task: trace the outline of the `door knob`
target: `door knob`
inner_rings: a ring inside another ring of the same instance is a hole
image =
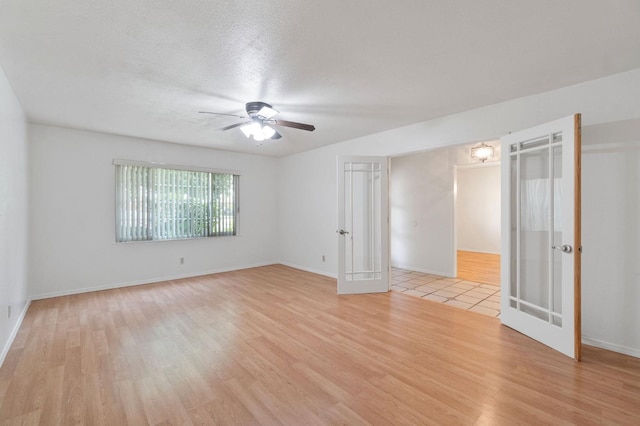
[[[564,253],[572,253],[573,249],[571,245],[565,244],[566,245],[558,246],[552,246],[552,249],[554,249],[562,251]]]
[[[335,231],[341,235],[349,234],[349,232],[341,229],[341,230],[337,231]]]

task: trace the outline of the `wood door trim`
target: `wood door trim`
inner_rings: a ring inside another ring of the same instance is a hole
[[[581,317],[581,258],[582,254],[581,233],[581,114],[575,114],[574,117],[574,249],[574,333],[574,342],[575,346],[574,355],[576,361],[581,361],[582,356]]]

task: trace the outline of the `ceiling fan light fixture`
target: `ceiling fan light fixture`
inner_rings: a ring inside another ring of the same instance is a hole
[[[256,136],[261,137],[258,135],[263,135],[262,127],[260,123],[256,121],[254,121],[240,127],[241,131],[245,134],[246,137],[252,137],[256,138]]]
[[[258,142],[261,142],[267,139],[271,139],[276,133],[276,130],[272,127],[268,125],[263,125],[261,120],[256,120],[252,122],[244,125],[240,127],[241,131],[245,134],[246,137],[251,138]]]
[[[253,102],[249,102],[245,105],[247,116],[242,116],[233,114],[204,111],[200,111],[200,113],[229,116],[240,118],[246,121],[228,125],[217,130],[225,131],[236,128],[239,128],[247,138],[253,138],[256,142],[261,142],[265,140],[276,140],[283,137],[276,129],[278,126],[289,127],[296,129],[308,131],[315,131],[315,126],[307,124],[283,120],[277,120],[273,118],[280,113],[268,104],[260,101]]]
[[[271,139],[274,135],[276,131],[275,130],[275,129],[270,126],[266,125],[264,125],[262,129],[263,134],[265,139]]]
[[[269,119],[273,117],[279,113],[278,111],[270,107],[265,105],[258,111],[257,115],[266,119]]]
[[[247,138],[251,137],[252,133],[252,124],[254,123],[249,123],[251,124],[247,124],[240,127],[240,129],[244,134]]]
[[[251,132],[254,136],[259,135],[263,135],[262,128],[262,124],[258,121],[253,121],[251,124]]]

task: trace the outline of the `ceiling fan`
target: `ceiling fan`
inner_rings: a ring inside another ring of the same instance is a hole
[[[246,111],[248,116],[243,116],[231,114],[201,111],[199,113],[231,116],[241,118],[245,120],[238,123],[232,124],[218,130],[224,131],[239,127],[246,137],[252,138],[257,142],[261,142],[267,139],[278,139],[282,137],[273,126],[284,126],[302,130],[311,131],[315,130],[315,126],[307,124],[276,119],[274,118],[279,112],[270,105],[264,102],[254,101],[246,104]]]

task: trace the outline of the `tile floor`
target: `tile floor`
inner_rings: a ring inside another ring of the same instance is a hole
[[[402,269],[392,267],[392,283],[391,290],[412,296],[417,297],[494,317],[498,317],[500,313],[500,287],[498,286],[467,281],[457,278],[449,278]]]

